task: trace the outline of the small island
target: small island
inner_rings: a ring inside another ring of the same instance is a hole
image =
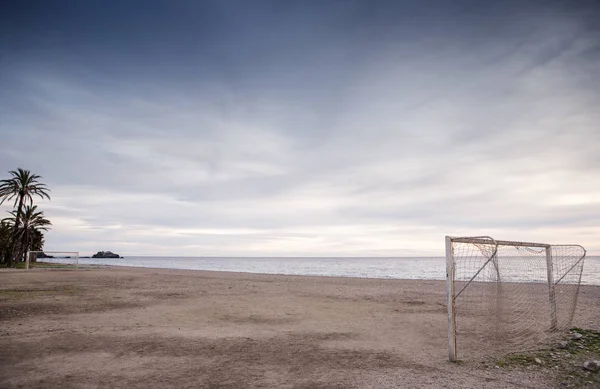
[[[49,255],[43,252],[40,252],[35,254],[35,259],[53,258],[55,257],[51,255]]]
[[[93,258],[124,258],[117,254],[110,251],[100,251],[98,252],[91,257]]]

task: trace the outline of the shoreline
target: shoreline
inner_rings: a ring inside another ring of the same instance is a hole
[[[406,278],[384,277],[364,277],[352,275],[334,275],[312,274],[267,273],[242,271],[215,270],[159,267],[134,266],[126,265],[102,264],[79,264],[79,270],[108,269],[144,269],[153,270],[176,271],[208,272],[213,273],[229,273],[242,275],[246,274],[250,275],[267,276],[282,276],[305,277],[325,277],[330,278],[353,279],[383,280],[418,281],[433,281],[446,282],[446,278]],[[582,278],[581,287],[587,286],[590,287],[600,287],[600,283],[588,283]],[[74,270],[73,269],[57,267],[55,268],[43,268],[37,269],[33,268],[28,270]],[[39,261],[44,263],[51,264],[61,265],[61,263]],[[505,283],[529,283],[527,282],[509,281]],[[14,270],[27,270],[23,269],[11,269]],[[0,268],[0,272],[5,269]],[[544,282],[534,283],[541,284]]]
[[[254,274],[300,275],[380,279],[446,280],[446,262],[444,257],[427,257],[415,258],[411,257],[373,258],[330,258],[326,259],[316,258],[256,258],[250,259],[243,257],[187,257],[183,259],[176,257],[153,257],[149,258],[139,257],[127,257],[123,259],[108,260],[98,259],[81,259],[79,263],[82,267],[102,267],[106,266],[160,269],[170,269],[239,272]],[[600,285],[600,257],[591,257],[585,262],[583,275],[581,285]],[[512,271],[507,275],[507,280],[519,282],[529,282],[530,276],[537,277],[542,273],[531,274],[531,270],[524,273]],[[70,260],[57,260],[53,263],[62,264]]]
[[[122,270],[143,272],[145,271],[162,272],[169,275],[177,275],[184,276],[194,274],[202,278],[221,279],[232,279],[230,280],[242,279],[266,281],[272,281],[273,278],[289,279],[291,281],[317,281],[318,279],[329,280],[339,283],[343,283],[347,280],[352,283],[352,280],[370,282],[419,284],[430,285],[438,284],[440,289],[444,292],[444,300],[445,302],[446,284],[446,279],[422,279],[365,277],[320,275],[288,274],[261,273],[192,269],[160,268],[128,266],[112,265],[80,265],[79,269],[63,268],[13,269],[7,269],[7,270],[27,272],[30,271],[42,272],[47,271],[66,271],[64,272],[91,271],[95,270],[102,271],[117,271]],[[543,286],[546,283],[508,282],[504,282],[505,286],[510,284]],[[600,285],[592,284],[581,284],[580,289],[598,289],[600,292]],[[598,330],[600,330],[600,301],[598,302],[599,311]]]
[[[208,278],[237,279],[247,278],[268,280],[270,278],[288,278],[296,280],[304,280],[323,279],[336,280],[342,282],[345,280],[370,281],[397,282],[404,282],[413,283],[417,282],[446,283],[446,279],[429,279],[368,277],[325,275],[288,274],[274,273],[264,273],[242,272],[215,270],[193,269],[164,268],[156,267],[145,267],[113,265],[89,265],[85,264],[76,269],[67,267],[19,269],[0,269],[0,271],[17,272],[50,272],[59,271],[66,272],[89,271],[118,271],[122,270],[143,272],[148,271],[154,271],[163,272],[170,275],[180,275],[184,276],[196,273],[199,277]]]

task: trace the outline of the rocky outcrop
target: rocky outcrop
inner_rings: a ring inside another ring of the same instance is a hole
[[[122,258],[117,254],[110,251],[99,251],[99,252],[93,255],[92,258]]]

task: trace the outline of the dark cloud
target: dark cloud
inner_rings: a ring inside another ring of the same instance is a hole
[[[600,223],[600,189],[597,145],[600,141],[599,86],[600,13],[592,1],[499,2],[435,1],[269,2],[216,1],[212,2],[3,2],[0,37],[0,166],[4,171],[20,166],[41,174],[53,190],[53,201],[42,205],[55,225],[47,240],[55,249],[115,249],[128,254],[283,255],[387,255],[442,254],[443,235],[493,235],[509,239],[580,242],[593,252],[600,252],[592,233]]]

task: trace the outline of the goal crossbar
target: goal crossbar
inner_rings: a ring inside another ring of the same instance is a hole
[[[495,240],[490,237],[449,237],[452,242],[461,243],[483,244],[502,245],[520,247],[530,247],[547,248],[551,246],[550,244],[525,242],[513,241]]]

